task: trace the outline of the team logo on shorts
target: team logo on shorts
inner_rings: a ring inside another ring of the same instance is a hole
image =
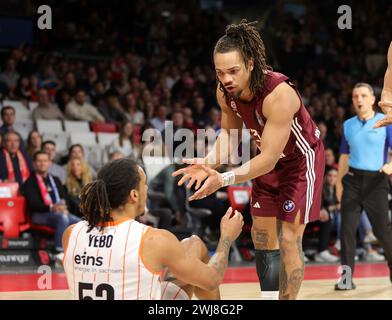
[[[286,200],[283,204],[283,210],[288,213],[292,212],[295,208],[295,203],[291,200]]]

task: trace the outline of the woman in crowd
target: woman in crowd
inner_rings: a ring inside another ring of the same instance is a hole
[[[42,136],[37,130],[33,130],[29,133],[27,141],[27,152],[32,158],[35,153],[36,152],[41,150],[42,142]]]
[[[69,160],[66,167],[67,178],[66,179],[66,186],[69,194],[71,211],[75,213],[76,215],[80,216],[79,205],[80,201],[79,194],[82,188],[88,183],[92,181],[92,177],[88,166],[86,162],[79,158],[76,157]]]
[[[109,153],[111,153],[119,151],[126,156],[130,156],[134,158],[134,159],[138,159],[140,155],[140,146],[134,142],[134,127],[131,121],[126,121],[121,124],[119,132],[119,138],[114,140],[109,149]]]

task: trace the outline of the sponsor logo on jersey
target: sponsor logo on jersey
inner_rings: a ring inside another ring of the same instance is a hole
[[[260,204],[258,203],[260,202],[256,202],[253,206],[253,208],[261,208]]]
[[[314,133],[317,138],[319,139],[320,137],[320,131],[317,127],[315,130],[315,133]]]
[[[291,200],[286,200],[283,204],[283,210],[288,213],[292,212],[295,208],[295,203]]]
[[[83,256],[78,254],[74,256],[74,261],[77,265],[90,266],[95,266],[99,267],[103,265],[103,260],[104,258],[100,256],[88,256],[86,252],[83,252]]]
[[[239,118],[242,118],[238,111],[236,104],[233,100],[231,100],[230,105],[232,109],[236,114]]]

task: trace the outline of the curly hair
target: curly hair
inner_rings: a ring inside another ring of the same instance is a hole
[[[217,53],[226,53],[231,51],[238,50],[243,58],[246,68],[248,68],[249,59],[253,59],[254,63],[254,67],[251,74],[250,85],[250,90],[254,95],[264,86],[265,74],[267,70],[273,70],[266,62],[266,58],[265,47],[260,35],[255,26],[257,21],[247,23],[247,19],[243,19],[239,24],[231,24],[226,27],[225,34],[217,42],[214,49],[214,55]],[[217,79],[220,90],[223,91],[226,97],[226,92],[222,83]]]

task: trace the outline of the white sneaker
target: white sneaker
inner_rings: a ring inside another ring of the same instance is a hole
[[[309,262],[309,258],[305,255],[304,256],[304,261],[305,263]]]
[[[340,251],[341,251],[341,244],[340,240],[338,240],[334,243],[336,244],[334,245],[337,250]]]
[[[372,232],[368,234],[364,237],[363,242],[367,244],[374,244],[378,243],[378,240]]]
[[[339,261],[339,258],[329,252],[329,250],[325,250],[315,255],[315,261],[320,262],[335,262]]]
[[[385,261],[385,257],[377,252],[378,251],[371,251],[364,257],[365,261],[372,262],[376,262]]]

